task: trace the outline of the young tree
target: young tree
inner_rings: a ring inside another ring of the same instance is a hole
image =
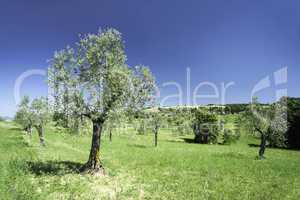
[[[129,110],[136,111],[145,105],[151,98],[154,91],[154,79],[148,68],[142,67],[136,67],[133,69],[126,64],[126,56],[124,50],[124,45],[120,33],[114,29],[108,29],[96,34],[89,34],[82,37],[78,43],[76,51],[70,48],[59,52],[54,55],[54,60],[59,56],[65,56],[62,63],[58,65],[53,61],[49,71],[49,79],[54,91],[54,97],[61,96],[64,90],[58,89],[65,85],[60,83],[68,82],[68,90],[69,94],[68,103],[73,106],[68,106],[69,110],[79,116],[84,116],[91,120],[93,125],[92,143],[89,158],[87,162],[81,169],[92,174],[99,173],[105,173],[100,158],[101,137],[103,126],[110,113],[122,110]],[[66,73],[68,76],[61,75]]]
[[[151,129],[154,135],[154,141],[155,147],[157,147],[158,141],[158,135],[161,124],[162,118],[159,112],[160,111],[154,111],[148,114],[149,116],[149,120]]]
[[[21,101],[21,102],[18,107],[18,110],[15,117],[15,121],[22,126],[22,127],[27,133],[30,137],[32,136],[33,118],[32,114],[30,110],[30,100],[28,96],[24,96]]]
[[[141,135],[145,135],[147,131],[148,120],[148,116],[144,111],[140,111],[142,112],[137,113],[134,120],[133,121],[135,128],[137,132],[137,134]]]
[[[46,98],[40,97],[42,98],[35,99],[33,100],[30,108],[32,115],[33,126],[36,128],[40,140],[40,144],[43,146],[45,146],[44,134],[44,130],[46,125],[49,120],[50,116],[48,110],[48,103]]]
[[[121,124],[121,120],[124,116],[123,117],[123,113],[110,113],[110,114],[107,119],[105,123],[106,131],[108,132],[109,136],[109,141],[112,142],[112,134],[115,129]]]
[[[269,106],[260,104],[256,98],[254,98],[249,106],[247,110],[244,114],[244,122],[248,131],[252,134],[259,134],[261,142],[259,152],[259,158],[261,159],[265,158],[264,155],[267,143],[271,141],[281,141],[282,145],[284,142],[284,135],[287,129],[287,116],[286,107],[284,99]]]
[[[176,129],[176,133],[177,132],[181,135],[183,135],[188,134],[192,132],[191,127],[191,110],[187,108],[183,108],[177,107],[179,108],[175,108],[171,113],[171,116],[172,122],[174,125]]]

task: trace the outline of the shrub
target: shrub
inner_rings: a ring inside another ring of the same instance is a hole
[[[240,134],[238,132],[234,131],[233,131],[230,129],[225,129],[222,136],[223,136],[223,142],[221,143],[226,144],[230,144],[234,143],[240,138]]]
[[[219,125],[217,122],[217,116],[213,114],[211,114],[207,112],[203,112],[196,109],[194,110],[193,111],[194,119],[192,123],[192,128],[195,135],[195,142],[198,143],[202,143],[206,144],[211,143],[217,143],[217,139],[219,134]]]

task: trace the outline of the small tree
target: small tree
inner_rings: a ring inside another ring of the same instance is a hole
[[[112,134],[115,129],[121,124],[121,120],[123,116],[123,114],[121,113],[110,113],[110,114],[107,119],[105,123],[106,131],[108,132],[109,136],[109,141],[112,142]]]
[[[254,135],[259,134],[261,142],[260,141],[259,158],[261,159],[265,158],[264,155],[267,143],[270,142],[274,144],[278,142],[284,145],[284,135],[287,129],[287,117],[286,106],[284,101],[280,101],[268,106],[269,105],[263,105],[258,102],[257,98],[254,98],[249,106],[247,110],[244,114],[244,122],[249,133],[254,134]]]
[[[183,135],[191,133],[191,114],[190,109],[184,108],[175,108],[171,114],[172,123],[174,124],[176,132],[177,132],[181,135]]]
[[[48,104],[46,99],[42,97],[43,98],[35,99],[33,100],[30,108],[32,115],[33,126],[36,128],[40,140],[40,144],[43,146],[45,146],[44,133],[45,127],[50,117],[48,110]]]
[[[159,112],[160,111],[154,111],[148,114],[149,118],[150,126],[152,133],[153,131],[154,137],[154,144],[156,148],[158,144],[158,135],[161,124],[162,118]]]
[[[58,84],[67,82],[69,95],[67,103],[73,106],[68,106],[69,110],[79,116],[84,116],[91,120],[93,124],[92,144],[88,161],[83,167],[82,170],[93,174],[98,173],[105,173],[100,158],[100,154],[101,136],[104,123],[106,122],[110,113],[125,110],[132,110],[133,112],[140,109],[150,100],[154,91],[154,80],[149,70],[144,67],[136,67],[133,69],[126,64],[126,56],[124,50],[124,45],[120,33],[114,29],[108,29],[97,34],[89,34],[82,37],[78,43],[76,51],[70,48],[56,53],[53,60],[55,60],[58,56],[63,57],[62,63],[52,62],[49,72],[49,81],[54,91],[54,97],[61,96],[65,90],[61,89],[65,84]],[[65,102],[58,101],[60,105]]]
[[[143,111],[136,113],[136,119],[134,121],[135,128],[137,132],[137,134],[141,135],[145,135],[147,131],[148,119],[148,115]]]
[[[22,126],[23,130],[25,130],[30,137],[32,136],[33,118],[30,108],[30,100],[28,96],[24,96],[21,101],[21,102],[18,107],[18,110],[15,117],[15,121]]]

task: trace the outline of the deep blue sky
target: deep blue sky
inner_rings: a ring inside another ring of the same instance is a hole
[[[288,84],[279,87],[287,87],[289,96],[300,96],[299,88],[300,62],[300,1],[294,0],[190,0],[185,1],[169,0],[91,0],[71,0],[67,1],[55,0],[48,1],[32,0],[21,1],[13,0],[1,0],[0,7],[0,115],[13,115],[15,111],[15,104],[13,94],[14,81],[21,73],[29,69],[46,69],[48,60],[52,56],[54,51],[77,42],[79,33],[97,32],[98,28],[113,27],[122,32],[126,45],[126,50],[129,65],[143,64],[149,66],[156,77],[159,86],[168,81],[176,81],[181,84],[185,92],[186,67],[191,68],[191,91],[199,82],[206,81],[214,82],[220,89],[220,83],[234,81],[235,85],[228,90],[225,102],[250,102],[250,90],[259,80],[284,66],[288,66]],[[33,97],[47,94],[47,88],[42,77],[35,76],[28,79],[22,87],[22,94],[28,94]],[[274,100],[274,86],[260,93],[261,100],[269,102]],[[168,86],[161,89],[162,97],[176,91],[175,86]],[[204,99],[198,103],[219,103],[220,99]],[[169,99],[168,104],[172,105],[176,104],[177,99]],[[199,93],[206,94],[212,91],[204,88]]]

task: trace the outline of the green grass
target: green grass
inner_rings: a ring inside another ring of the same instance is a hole
[[[153,135],[137,135],[132,131],[127,131],[127,134],[115,135],[111,144],[108,140],[108,136],[104,136],[102,142],[102,160],[108,175],[104,177],[94,177],[87,175],[82,175],[77,172],[79,167],[87,160],[91,141],[91,136],[71,136],[67,134],[59,134],[52,128],[48,128],[46,132],[46,148],[40,147],[36,132],[31,140],[26,136],[11,123],[0,122],[0,157],[1,161],[0,168],[0,199],[181,199],[279,199],[300,199],[300,152],[287,150],[273,149],[267,149],[266,154],[267,160],[256,160],[257,147],[248,147],[248,143],[258,143],[255,139],[247,137],[243,135],[240,141],[232,145],[202,145],[190,143],[192,136],[177,136],[165,130],[160,133],[158,147],[153,147]]]

